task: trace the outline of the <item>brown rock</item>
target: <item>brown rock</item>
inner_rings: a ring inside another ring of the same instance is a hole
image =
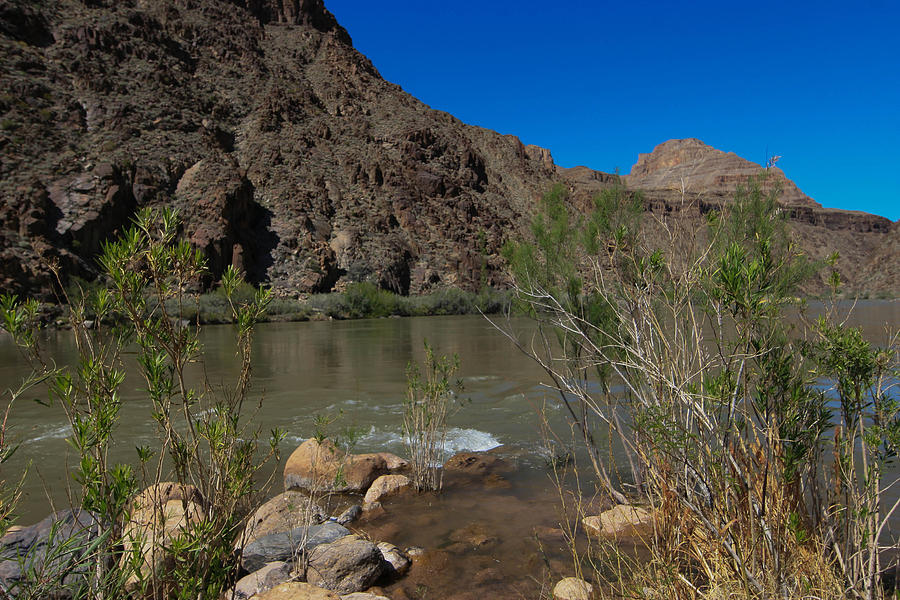
[[[481,452],[461,452],[454,455],[447,460],[443,466],[446,472],[456,472],[484,476],[511,470],[511,466],[501,458],[493,454]]]
[[[234,591],[234,600],[246,600],[255,595],[260,594],[269,590],[276,586],[289,580],[291,576],[291,566],[288,562],[276,561],[267,564],[262,568],[242,578],[235,584]],[[232,600],[231,596],[227,600]]]
[[[375,480],[368,489],[364,498],[364,503],[369,504],[381,501],[386,498],[404,493],[410,491],[412,484],[410,479],[403,475],[382,475]]]
[[[732,197],[738,185],[745,185],[748,177],[757,175],[763,170],[762,166],[742,158],[733,153],[722,152],[694,138],[669,140],[659,145],[650,154],[641,154],[626,179],[629,187],[645,190],[672,190],[706,194],[710,197]],[[781,202],[787,205],[820,206],[807,196],[776,167],[770,167],[764,189],[771,189],[777,185],[782,188]]]
[[[141,578],[134,574],[128,579],[127,585],[136,585],[140,579],[145,578],[154,572],[163,577],[174,565],[173,559],[167,549],[172,539],[183,534],[188,527],[200,521],[203,515],[203,507],[193,502],[185,502],[181,500],[170,500],[164,504],[140,509],[133,512],[130,520],[125,524],[123,532],[124,546],[126,556],[137,550],[144,557],[140,568]]]
[[[188,484],[183,484],[176,482],[163,482],[148,487],[133,498],[132,505],[135,510],[139,510],[153,506],[159,506],[175,500],[195,503],[199,505],[203,505],[203,500],[199,491],[195,486]]]
[[[642,507],[629,505],[618,505],[596,516],[588,516],[581,520],[587,532],[593,535],[608,537],[617,539],[626,538],[645,538],[653,533],[653,518],[652,513]]]
[[[259,595],[255,596],[255,600],[340,600],[340,596],[332,591],[307,583],[295,582],[283,583]]]
[[[555,600],[589,600],[593,591],[593,586],[581,579],[574,577],[567,577],[558,582],[553,588],[552,595]]]
[[[347,491],[361,492],[367,489],[376,478],[388,471],[384,458],[376,454],[345,455],[329,441],[321,443],[314,439],[309,439],[299,446],[287,460],[284,470],[284,484],[287,489],[299,488],[312,490]]]
[[[533,530],[533,535],[539,540],[543,542],[561,542],[565,540],[565,533],[562,529],[543,526],[535,526]]]
[[[471,548],[479,548],[497,543],[499,540],[490,528],[487,523],[476,522],[451,532],[449,539],[452,541],[464,544]]]
[[[394,454],[386,452],[382,452],[377,454],[384,459],[388,470],[392,472],[405,470],[410,466],[407,460]]]

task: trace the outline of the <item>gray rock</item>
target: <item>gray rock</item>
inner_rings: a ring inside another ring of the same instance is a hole
[[[288,531],[275,533],[264,536],[247,545],[243,550],[242,563],[243,568],[251,573],[260,569],[268,562],[279,561],[289,561],[303,551],[308,551],[322,544],[328,544],[350,534],[346,528],[333,522],[328,522],[308,527],[298,527]]]
[[[364,590],[372,586],[385,571],[385,562],[379,549],[372,543],[357,536],[346,536],[332,543],[318,545],[309,552],[309,563],[306,575],[308,582],[343,594],[347,594]]]
[[[387,564],[387,570],[392,576],[397,577],[403,576],[409,569],[411,562],[410,557],[396,546],[387,542],[380,542],[376,546],[382,554],[383,558]]]
[[[17,591],[30,584],[42,582],[49,587],[43,588],[44,596],[52,598],[70,598],[77,595],[86,585],[92,562],[88,551],[92,541],[100,535],[101,529],[94,514],[83,510],[65,510],[53,514],[36,524],[13,531],[0,538],[0,583],[15,596]]]
[[[355,521],[362,515],[362,507],[359,505],[352,505],[337,517],[337,523],[341,525],[346,525]]]
[[[288,531],[297,527],[309,525],[317,525],[327,520],[327,516],[319,505],[303,492],[290,490],[282,493],[271,499],[261,506],[248,518],[244,533],[238,542],[245,545],[272,533]]]
[[[242,578],[236,583],[233,596],[235,600],[246,600],[254,595],[267,591],[278,585],[287,581],[291,578],[291,564],[287,562],[278,561],[268,563],[260,569]]]

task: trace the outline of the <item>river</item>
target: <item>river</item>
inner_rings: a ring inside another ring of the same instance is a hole
[[[475,569],[532,591],[546,582],[524,582],[543,564],[559,575],[565,572],[565,545],[558,540],[554,552],[543,550],[542,559],[522,560],[523,553],[535,556],[541,541],[533,535],[534,527],[551,529],[559,526],[559,498],[552,484],[541,434],[539,414],[542,403],[547,402],[552,425],[564,432],[564,417],[552,392],[540,384],[547,378],[536,364],[515,349],[484,317],[459,316],[261,324],[253,340],[254,360],[252,398],[264,400],[254,422],[265,432],[277,427],[287,433],[281,449],[285,458],[301,441],[313,435],[317,414],[332,419],[331,433],[352,429],[356,434],[356,452],[385,450],[405,455],[401,433],[407,364],[423,362],[425,339],[438,354],[456,354],[460,357],[458,407],[451,416],[447,452],[494,449],[516,467],[504,476],[508,484],[492,490],[464,489],[427,501],[442,506],[439,517],[420,512],[403,523],[377,526],[370,532],[400,545],[425,545],[452,550],[465,528],[487,526],[498,543],[469,555],[455,567],[441,566],[446,586]],[[65,440],[70,431],[59,408],[25,400],[12,408],[7,440],[20,445],[14,457],[3,466],[3,479],[10,483],[29,466],[18,511],[23,523],[33,522],[48,514],[48,497],[58,507],[68,506],[67,489],[74,457]],[[141,381],[132,375],[123,386],[124,402],[113,460],[134,462],[136,445],[154,445],[155,435]],[[229,326],[209,326],[202,331],[206,378],[214,387],[233,383],[239,365],[234,350],[234,329]],[[900,328],[900,302],[866,302],[857,305],[850,324],[862,326],[867,337],[878,344],[885,340],[885,324]],[[0,337],[0,386],[15,387],[29,369],[7,335]],[[71,364],[76,356],[69,331],[53,331],[46,340],[48,352],[60,364]],[[532,324],[521,318],[507,324],[527,334]],[[195,369],[192,376],[197,381],[203,372]]]

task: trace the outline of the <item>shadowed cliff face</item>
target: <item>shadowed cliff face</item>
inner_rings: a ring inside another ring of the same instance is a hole
[[[318,0],[0,0],[0,179],[0,289],[48,295],[52,285],[46,262],[58,261],[64,274],[89,278],[96,272],[95,257],[103,242],[119,233],[142,206],[174,205],[182,212],[185,237],[207,253],[214,278],[230,263],[242,267],[253,282],[267,282],[284,293],[328,291],[363,277],[400,293],[419,293],[451,284],[471,289],[506,282],[499,250],[507,238],[525,233],[536,200],[556,179],[567,182],[579,203],[611,183],[612,176],[583,168],[557,169],[548,150],[522,144],[517,138],[466,125],[447,114],[432,110],[382,78],[370,61],[353,49],[350,36]],[[697,198],[727,201],[728,190],[752,170],[752,164],[692,140],[668,142],[641,160],[626,181],[630,187],[647,190],[651,211],[671,211],[673,177],[697,173]],[[830,238],[856,245],[847,268],[861,273],[859,263],[886,234],[886,226],[872,216],[822,209],[784,179],[786,202],[813,238],[824,231],[843,232]]]

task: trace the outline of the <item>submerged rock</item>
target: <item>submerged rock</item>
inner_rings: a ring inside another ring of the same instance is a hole
[[[451,541],[459,543],[471,548],[480,548],[497,543],[499,540],[487,523],[476,522],[451,532],[449,538]]]
[[[509,471],[513,469],[508,463],[498,456],[489,453],[481,452],[461,452],[452,456],[444,463],[443,468],[448,472],[455,472],[486,477],[490,475]]]

